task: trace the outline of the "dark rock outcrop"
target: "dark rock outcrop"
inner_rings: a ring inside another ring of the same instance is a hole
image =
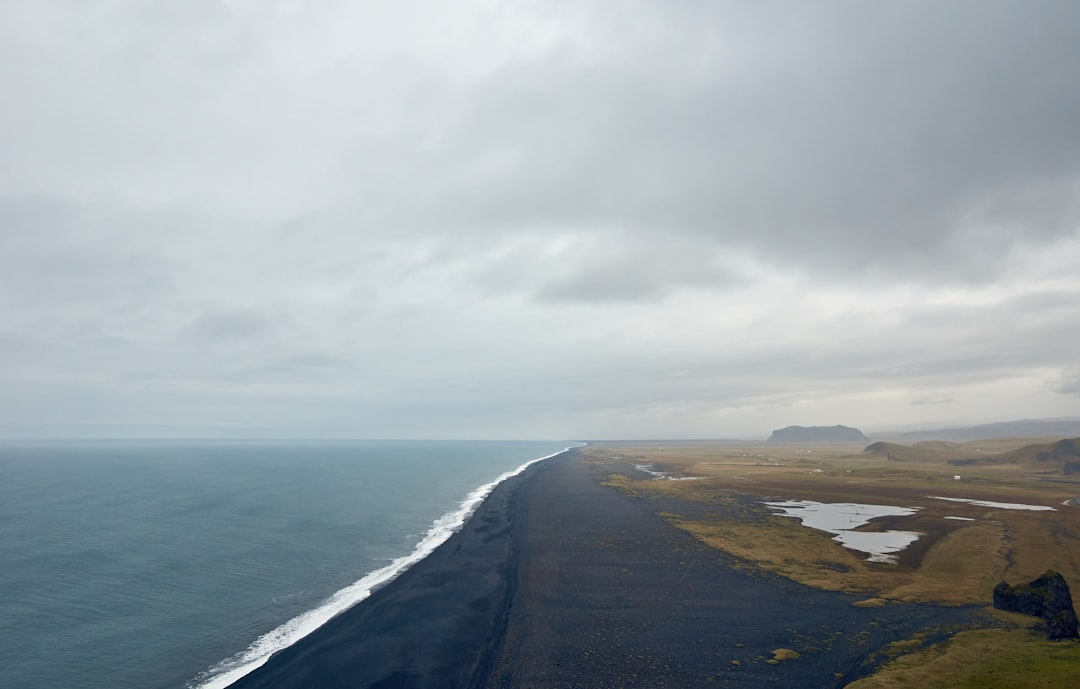
[[[1080,637],[1077,617],[1074,610],[1070,591],[1067,583],[1062,575],[1052,570],[1049,570],[1030,583],[1011,586],[1004,581],[998,584],[993,590],[994,608],[1041,617],[1046,621],[1048,639],[1055,640]]]
[[[805,427],[801,426],[791,426],[773,431],[767,442],[774,443],[822,443],[845,442],[868,442],[868,440],[858,429],[840,425],[827,427],[823,426]]]
[[[877,456],[892,461],[900,462],[905,461],[920,460],[926,458],[926,451],[922,448],[883,441],[879,441],[866,446],[862,453],[866,455]]]
[[[1038,452],[1035,457],[1037,462],[1057,461],[1080,457],[1080,446],[1078,446],[1078,439],[1065,439],[1056,442],[1046,451]]]

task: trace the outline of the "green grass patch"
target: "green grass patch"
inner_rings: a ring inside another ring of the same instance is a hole
[[[1026,630],[985,629],[958,633],[946,642],[896,658],[884,665],[878,673],[848,685],[850,689],[897,689],[909,687],[924,689],[1048,689],[1074,685],[1080,674],[1080,642],[1048,642],[1036,633]],[[904,651],[899,646],[891,651]]]

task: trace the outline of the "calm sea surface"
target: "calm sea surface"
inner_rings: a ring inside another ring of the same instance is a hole
[[[433,548],[469,511],[462,503],[479,499],[476,489],[532,460],[560,451],[568,443],[391,441],[242,443],[150,441],[17,442],[0,442],[0,687],[15,689],[143,689],[224,686],[233,671],[288,643],[338,609],[364,597],[371,586]]]

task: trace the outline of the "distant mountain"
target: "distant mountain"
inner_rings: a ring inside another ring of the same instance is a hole
[[[829,443],[868,442],[868,438],[858,429],[841,425],[827,427],[823,426],[791,426],[773,431],[767,442],[772,443]]]
[[[962,442],[977,440],[1001,438],[1024,438],[1069,437],[1080,436],[1080,418],[1033,419],[960,427],[899,432],[892,433],[886,432],[872,434],[875,439],[885,439],[905,443],[928,440]]]
[[[1017,464],[1026,465],[1043,473],[1061,473],[1068,475],[1080,473],[1080,438],[1061,440],[1053,443],[1031,444],[1009,452],[973,458],[948,460],[948,464],[956,466],[978,466],[1008,464]]]
[[[1080,438],[1067,438],[1055,442],[1035,443],[1004,452],[989,454],[976,447],[979,442],[974,441],[964,444],[951,443],[942,441],[920,442],[910,446],[892,442],[878,441],[867,446],[863,451],[864,455],[894,462],[940,462],[954,467],[1014,465],[1038,474],[1062,474],[1067,475],[1080,474]]]

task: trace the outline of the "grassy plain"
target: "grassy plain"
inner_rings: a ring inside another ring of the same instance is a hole
[[[818,588],[856,593],[867,607],[903,602],[992,605],[992,588],[1002,579],[1017,584],[1053,568],[1080,590],[1080,475],[1065,475],[1060,464],[1035,456],[1054,439],[1014,439],[960,443],[920,443],[914,446],[883,444],[866,451],[862,445],[742,445],[717,443],[599,444],[584,448],[586,459],[609,470],[609,485],[650,502],[664,519],[709,545],[740,557],[747,567],[760,568]],[[998,614],[1000,628],[964,632],[928,649],[917,643],[896,646],[896,657],[879,673],[854,685],[861,689],[893,687],[1050,687],[1041,677],[1080,677],[1080,643],[1044,641],[1031,627],[1034,619]],[[858,531],[897,529],[923,534],[891,564],[868,562],[866,554],[840,546],[828,533],[808,528],[762,504],[762,499],[875,504],[918,508],[911,516],[878,518]],[[945,501],[938,497],[1046,506],[1054,510],[1029,511]],[[660,478],[640,469],[641,465],[667,476]]]

